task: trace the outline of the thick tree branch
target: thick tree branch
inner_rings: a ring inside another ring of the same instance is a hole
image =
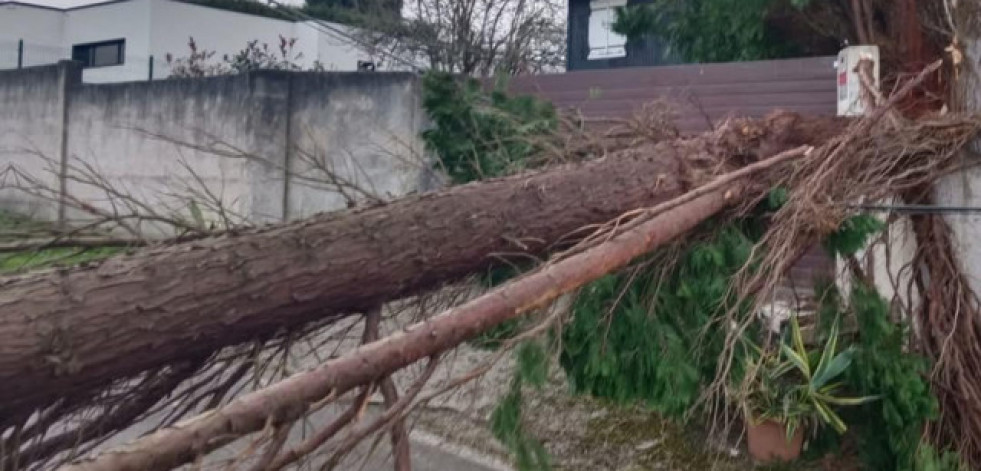
[[[729,188],[708,194],[668,211],[629,231],[619,234],[603,244],[544,267],[449,311],[321,366],[240,398],[226,406],[189,421],[180,426],[160,431],[136,441],[124,449],[110,451],[66,469],[72,471],[90,471],[167,469],[185,462],[236,437],[262,428],[270,415],[281,421],[291,420],[306,410],[308,404],[331,394],[338,394],[381,378],[424,358],[439,354],[496,325],[546,304],[562,294],[626,265],[634,258],[688,231],[742,196],[739,184]]]
[[[734,156],[751,160],[805,143],[820,143],[841,128],[834,118],[781,119],[735,122],[729,128],[689,139],[679,139],[577,165],[557,167],[544,172],[472,184],[341,215],[324,215],[288,225],[240,231],[194,242],[146,249],[96,265],[2,279],[0,330],[0,379],[7,387],[0,389],[0,417],[12,410],[44,406],[64,395],[99,388],[111,381],[186,358],[195,357],[312,321],[364,311],[364,307],[421,292],[493,265],[495,254],[516,252],[536,257],[556,248],[550,244],[583,227],[606,221],[634,208],[646,207],[679,195],[684,184],[682,167],[714,158],[723,165]]]

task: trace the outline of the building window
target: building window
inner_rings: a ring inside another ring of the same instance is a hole
[[[119,39],[117,40],[107,41],[74,45],[72,49],[72,59],[76,61],[82,62],[84,68],[101,67],[121,65],[124,63],[125,53],[125,39]]]
[[[588,59],[601,59],[621,57],[626,57],[626,52],[625,48],[627,37],[612,31],[612,25],[616,20],[618,7],[626,6],[628,0],[590,0],[590,6],[589,29],[588,33],[589,49]]]

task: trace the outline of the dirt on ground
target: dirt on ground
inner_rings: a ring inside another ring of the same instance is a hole
[[[614,471],[703,470],[736,471],[756,469],[773,470],[824,470],[845,471],[858,469],[853,458],[830,457],[820,460],[780,465],[756,466],[748,457],[738,435],[723,441],[709,439],[706,424],[692,423],[683,425],[636,405],[617,404],[571,393],[562,375],[558,371],[541,390],[526,387],[523,391],[523,413],[526,430],[548,450],[554,470],[609,470]],[[435,404],[418,412],[413,419],[415,427],[441,437],[449,442],[470,448],[503,462],[510,462],[506,449],[491,435],[488,421],[497,397],[503,394],[507,386],[506,378],[510,365],[505,362],[479,383],[460,391],[460,397],[452,404]],[[475,407],[463,408],[462,397],[469,397]]]

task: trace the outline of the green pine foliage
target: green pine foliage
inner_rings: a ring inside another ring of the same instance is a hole
[[[826,250],[833,255],[849,256],[857,253],[860,249],[864,248],[871,237],[881,231],[885,226],[884,222],[874,216],[864,214],[851,217],[845,220],[834,233],[827,236],[823,243]]]
[[[940,452],[934,447],[926,445],[922,445],[916,453],[914,471],[969,471],[969,467],[962,461],[957,453],[952,451],[946,451]]]
[[[729,280],[749,258],[753,242],[751,229],[732,225],[718,231],[712,239],[690,247],[666,279],[659,280],[661,272],[654,267],[646,269],[636,276],[626,273],[606,276],[584,288],[574,306],[572,319],[563,332],[561,363],[575,391],[620,401],[639,401],[666,415],[679,417],[690,409],[697,399],[703,386],[715,376],[717,360],[723,351],[724,331],[710,326],[729,306]]]
[[[888,303],[872,289],[860,285],[851,292],[850,305],[859,326],[858,348],[854,357],[854,367],[848,371],[850,385],[861,394],[873,393],[881,396],[881,401],[865,406],[866,414],[859,423],[859,434],[864,461],[878,469],[912,470],[916,451],[919,445],[924,425],[937,416],[938,408],[937,402],[930,389],[927,377],[929,365],[926,359],[907,351],[906,341],[909,337],[907,327],[890,320]]]
[[[910,337],[908,326],[891,320],[889,303],[873,288],[857,282],[850,294],[846,312],[842,312],[844,303],[835,287],[830,284],[819,289],[822,304],[818,312],[821,331],[827,332],[828,321],[842,315],[853,317],[858,326],[852,367],[847,372],[847,384],[859,395],[879,395],[880,400],[863,406],[850,415],[849,421],[855,424],[863,460],[873,469],[905,471],[919,471],[927,469],[950,469],[951,453],[939,453],[931,449],[922,452],[927,446],[920,442],[924,425],[937,417],[938,405],[927,378],[929,364],[926,358],[909,351],[907,342]],[[865,246],[870,238],[884,228],[884,223],[872,215],[857,215],[845,220],[837,231],[825,238],[823,245],[830,253],[846,256],[852,255]]]
[[[490,421],[491,432],[509,451],[514,458],[518,471],[546,471],[551,469],[550,457],[542,444],[527,433],[522,424],[522,388],[526,384],[539,389],[543,386],[547,377],[547,355],[541,344],[533,339],[519,345],[515,351],[516,367],[508,392],[499,402],[492,413]]]
[[[775,7],[780,5],[783,0],[655,0],[650,3],[637,4],[618,9],[618,17],[613,26],[614,30],[631,38],[650,34],[667,40],[673,50],[688,62],[713,62],[759,60],[794,56],[799,53],[791,42],[785,41],[767,22],[767,15]],[[804,7],[810,0],[793,0],[794,7]]]
[[[846,382],[851,390],[863,395],[874,394],[880,396],[879,400],[850,411],[846,418],[856,432],[863,461],[872,469],[907,471],[922,471],[927,469],[956,470],[947,466],[951,459],[950,453],[939,453],[935,450],[917,451],[928,447],[921,443],[922,430],[927,422],[936,418],[938,405],[930,389],[927,377],[929,365],[925,358],[909,351],[906,345],[909,334],[907,326],[891,321],[889,305],[874,289],[858,284],[851,292],[847,312],[842,313],[843,304],[836,289],[831,285],[820,289],[822,304],[819,314],[823,332],[827,320],[839,315],[854,316],[859,331],[853,343],[855,350],[852,367],[847,370]]]
[[[487,92],[478,80],[458,78],[446,73],[429,72],[423,80],[423,105],[435,125],[422,134],[429,150],[435,153],[441,167],[456,184],[511,174],[533,165],[532,156],[541,149],[535,142],[555,131],[559,122],[554,107],[548,102],[529,96],[511,96],[506,93],[504,83],[499,81],[494,90]]]
[[[516,349],[517,376],[523,382],[540,389],[545,383],[547,379],[548,367],[548,357],[542,345],[537,341],[525,341]]]

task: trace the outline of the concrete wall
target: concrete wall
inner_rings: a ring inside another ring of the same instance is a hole
[[[189,205],[189,201],[166,196],[178,186],[195,179],[184,167],[185,162],[226,205],[240,214],[259,221],[282,220],[283,177],[274,170],[283,166],[286,143],[286,124],[288,117],[288,76],[260,73],[202,80],[178,80],[82,86],[73,94],[69,108],[68,125],[70,157],[87,163],[143,200],[154,201],[157,207],[175,209]],[[247,154],[262,157],[266,162],[221,157],[207,151],[216,140],[222,140]],[[68,191],[88,201],[100,201],[100,191],[90,186],[70,182]]]
[[[114,187],[152,204],[157,211],[189,213],[190,200],[201,206],[207,193],[244,219],[256,222],[278,221],[344,207],[347,199],[335,193],[336,187],[324,183],[324,169],[332,170],[341,181],[351,182],[386,200],[427,186],[429,172],[418,136],[426,121],[421,110],[418,77],[405,73],[328,73],[263,71],[228,77],[106,84],[80,84],[77,63],[67,62],[56,65],[0,73],[0,148],[9,150],[0,155],[0,166],[12,165],[39,174],[43,160],[29,149],[65,165],[62,174],[78,177],[90,169],[109,180]],[[43,203],[8,191],[0,194],[0,206],[50,219],[56,218],[59,210],[54,202]],[[64,186],[68,194],[106,211],[114,209],[104,191],[69,177]],[[46,182],[57,188],[59,176],[48,174]],[[69,211],[65,216],[72,220],[80,215]],[[362,201],[369,196],[354,194]]]
[[[54,202],[27,195],[21,192],[10,190],[9,185],[27,183],[15,176],[12,166],[33,176],[45,187],[59,188],[60,184],[58,176],[66,136],[64,132],[65,106],[68,89],[80,81],[80,70],[76,67],[56,66],[26,68],[18,71],[0,71],[0,167],[3,179],[0,183],[0,207],[46,219],[56,219],[58,214],[57,206]]]
[[[321,74],[306,73],[293,75],[293,97],[290,132],[292,145],[288,163],[291,173],[322,178],[324,169],[332,170],[381,199],[388,199],[426,186],[418,167],[423,150],[418,137],[423,120],[420,85],[413,75],[406,73],[333,73]],[[337,192],[324,192],[321,184],[296,178],[291,183],[287,204],[290,217],[307,217],[325,207],[337,207],[345,204],[344,195]]]

